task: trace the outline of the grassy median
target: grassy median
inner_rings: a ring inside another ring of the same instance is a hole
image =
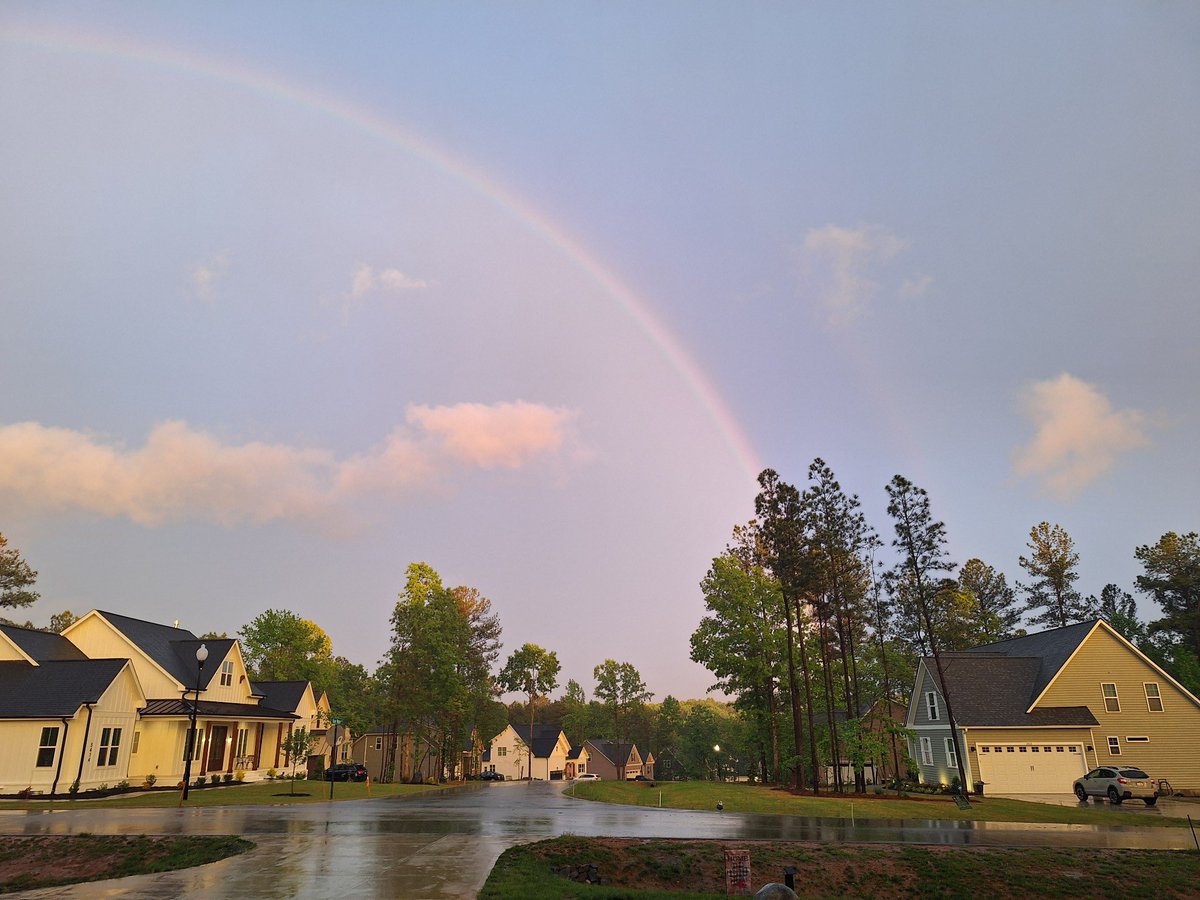
[[[272,804],[289,805],[329,801],[330,797],[330,783],[316,780],[291,782],[277,781],[222,785],[191,789],[185,805],[189,807]],[[180,805],[180,792],[176,790],[143,792],[101,799],[89,799],[86,792],[72,799],[66,798],[50,800],[35,798],[25,801],[1,801],[0,809],[137,808],[171,807]],[[334,801],[405,797],[446,788],[446,785],[376,784],[337,782],[334,786]]]
[[[174,837],[124,836],[82,834],[69,836],[0,837],[0,893],[58,886],[81,882],[169,871],[206,864],[245,852],[256,846],[251,842],[235,836],[196,836]]]
[[[1008,898],[1073,896],[1195,898],[1200,880],[1200,855],[1194,852],[1091,849],[1018,849],[867,845],[830,846],[787,842],[648,840],[565,837],[512,848],[501,855],[479,896],[491,900],[559,900],[566,897],[599,900],[666,898],[678,900],[725,897],[724,849],[749,850],[753,891],[770,882],[784,882],[784,866],[794,866],[798,894],[807,897],[899,898],[904,897],[971,897]],[[593,866],[602,883],[598,885],[577,883],[550,870]]]
[[[1186,827],[1186,820],[1163,816],[1157,809],[1147,808],[1140,802],[1130,802],[1117,808],[1092,802],[1075,806],[1062,806],[998,798],[972,799],[971,810],[960,810],[949,796],[923,795],[897,799],[894,794],[842,796],[795,794],[788,790],[758,785],[693,781],[660,783],[601,781],[573,784],[567,791],[576,798],[639,806],[702,810],[715,810],[719,801],[726,812],[777,814],[823,818],[926,820],[930,819],[1164,827]]]

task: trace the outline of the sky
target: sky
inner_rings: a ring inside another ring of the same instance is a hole
[[[1199,527],[1200,9],[1194,3],[289,3],[7,2],[0,10],[0,531],[40,574],[32,620],[95,608],[232,635],[262,610],[286,608],[323,626],[337,653],[372,668],[389,646],[390,614],[411,561],[489,596],[504,628],[505,655],[528,641],[550,648],[590,695],[593,667],[609,658],[636,665],[654,696],[701,697],[714,678],[689,658],[689,637],[704,613],[699,583],[737,525],[750,519],[761,467],[801,485],[813,458],[824,458],[890,544],[884,485],[898,472],[926,489],[958,563],[977,556],[1017,580],[1031,527],[1060,523],[1075,540],[1083,593],[1135,585],[1135,547]]]

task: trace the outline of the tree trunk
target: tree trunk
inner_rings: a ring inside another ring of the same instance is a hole
[[[794,653],[795,634],[793,628],[793,617],[790,603],[785,596],[784,601],[787,635],[787,648],[789,689],[792,711],[794,737],[796,756],[799,757],[803,743],[803,732],[798,688],[796,680]],[[800,765],[796,764],[793,771],[794,789],[799,790],[802,782]],[[807,686],[807,672],[805,678]]]

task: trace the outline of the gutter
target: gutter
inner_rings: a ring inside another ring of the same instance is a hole
[[[66,747],[70,721],[66,715],[60,718],[64,725],[62,750],[59,754],[58,764],[52,784],[51,795],[57,794],[57,785],[61,776],[62,765]]]
[[[85,731],[81,747],[79,766],[75,783],[77,784],[81,781],[82,770],[84,763],[88,740],[90,733],[90,725],[92,718],[93,704],[89,703],[85,704],[88,709],[88,715],[85,727]]]

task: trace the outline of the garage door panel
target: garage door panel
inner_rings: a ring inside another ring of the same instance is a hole
[[[981,777],[987,786],[986,790],[993,793],[1069,793],[1073,781],[1087,771],[1082,743],[1026,744],[990,744],[977,746]]]

